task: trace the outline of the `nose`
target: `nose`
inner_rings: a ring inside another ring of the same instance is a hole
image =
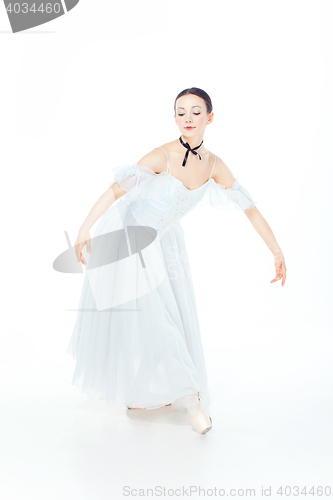
[[[192,124],[192,122],[191,118],[187,118],[186,121],[186,123],[191,122]]]

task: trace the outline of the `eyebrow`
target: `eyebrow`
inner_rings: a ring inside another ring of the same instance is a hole
[[[177,107],[177,109],[186,109],[182,107],[181,107]],[[197,107],[201,108],[201,106],[192,106],[192,108]]]

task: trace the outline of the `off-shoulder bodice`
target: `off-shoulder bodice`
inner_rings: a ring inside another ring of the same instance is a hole
[[[117,182],[120,187],[128,192],[121,198],[122,202],[126,202],[133,216],[139,224],[152,227],[157,230],[160,237],[177,221],[183,218],[187,213],[198,205],[210,204],[213,208],[221,208],[228,211],[235,210],[245,210],[257,205],[252,196],[239,182],[237,177],[231,188],[226,188],[218,183],[211,177],[201,186],[195,189],[189,189],[177,178],[168,171],[156,174],[152,169],[135,163],[131,165],[122,165],[112,169],[114,174],[114,179],[110,184],[110,186]]]

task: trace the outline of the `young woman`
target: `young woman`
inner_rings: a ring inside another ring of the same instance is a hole
[[[286,268],[283,255],[270,227],[259,211],[250,193],[242,186],[222,160],[203,146],[204,129],[213,121],[212,103],[207,93],[197,88],[189,88],[179,93],[174,102],[175,121],[181,134],[179,138],[154,149],[133,165],[122,165],[113,169],[114,181],[93,207],[81,227],[75,245],[76,259],[87,266],[76,321],[67,351],[76,361],[72,384],[77,386],[90,397],[99,397],[109,404],[120,403],[131,409],[152,409],[170,405],[175,409],[186,408],[192,425],[201,435],[212,428],[212,421],[207,412],[210,400],[195,297],[181,220],[193,208],[208,201],[211,206],[228,210],[242,210],[273,254],[276,275],[271,283],[281,279],[283,287],[286,279]],[[100,217],[92,240],[88,231]],[[82,254],[84,245],[88,253]]]

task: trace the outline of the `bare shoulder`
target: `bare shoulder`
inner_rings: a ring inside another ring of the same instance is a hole
[[[156,173],[160,173],[166,170],[167,161],[165,153],[160,149],[156,148],[151,151],[142,157],[137,163],[139,166],[143,166],[151,169]]]
[[[225,187],[228,188],[232,187],[232,186],[236,179],[230,169],[222,159],[217,156],[216,157],[216,161],[212,175],[212,177],[216,182],[216,183],[220,184]]]

